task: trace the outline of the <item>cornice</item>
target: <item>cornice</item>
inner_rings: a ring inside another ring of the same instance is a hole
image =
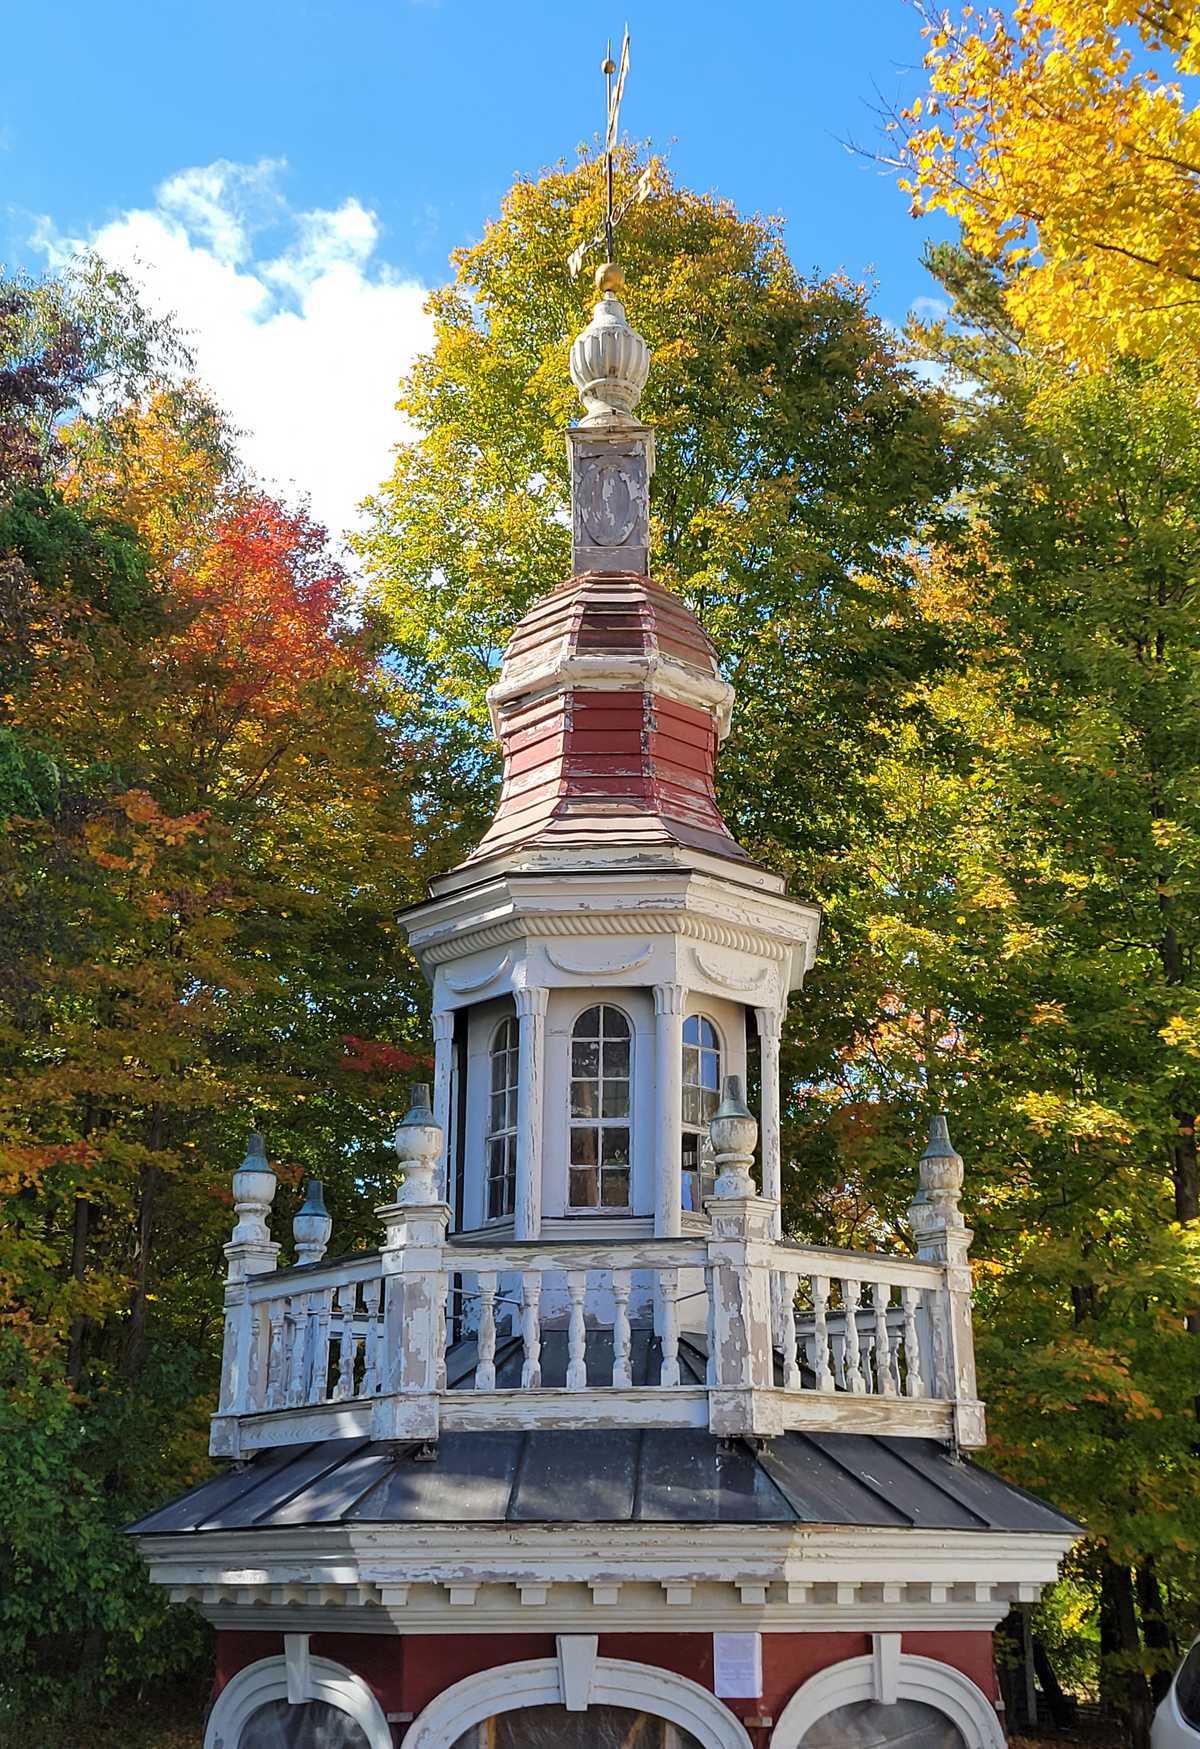
[[[430,966],[447,964],[482,950],[536,937],[566,938],[601,937],[632,934],[675,935],[782,963],[793,947],[807,946],[808,932],[797,930],[775,935],[682,909],[647,911],[523,912],[476,927],[450,921],[423,939],[414,932],[411,946],[420,959]]]

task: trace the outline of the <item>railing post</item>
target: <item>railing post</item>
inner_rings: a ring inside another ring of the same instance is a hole
[[[774,1386],[771,1307],[772,1201],[756,1195],[751,1169],[758,1126],[743,1101],[739,1077],[726,1078],[723,1101],[709,1126],[719,1171],[713,1196],[705,1205],[712,1221],[712,1236],[708,1244],[710,1297],[709,1430],[721,1437],[764,1436],[782,1432],[782,1414]]]
[[[264,1137],[257,1133],[250,1135],[246,1156],[233,1175],[233,1192],[237,1221],[229,1244],[223,1248],[227,1263],[224,1334],[219,1409],[211,1425],[210,1452],[213,1456],[241,1457],[240,1416],[266,1405],[255,1400],[265,1389],[269,1335],[259,1308],[251,1303],[248,1283],[252,1277],[275,1271],[279,1246],[270,1239],[268,1217],[277,1186],[276,1176],[266,1159]]]
[[[943,1394],[953,1401],[956,1442],[966,1448],[979,1448],[986,1443],[984,1405],[978,1400],[973,1341],[969,1248],[973,1235],[964,1223],[958,1206],[963,1180],[963,1162],[951,1143],[945,1114],[931,1117],[928,1144],[920,1162],[920,1187],[908,1213],[918,1244],[918,1258],[942,1265],[944,1283],[938,1291],[944,1344],[943,1377],[926,1382],[931,1394]]]
[[[782,1233],[781,1200],[780,1048],[783,1015],[778,1007],[757,1007],[755,1011],[760,1043],[762,1184],[764,1196],[775,1203],[772,1227],[773,1236],[779,1238]]]
[[[438,1199],[437,1175],[444,1137],[430,1107],[428,1085],[412,1087],[410,1109],[397,1127],[395,1145],[404,1169],[404,1180],[395,1202],[376,1210],[386,1229],[381,1258],[385,1300],[381,1390],[372,1407],[372,1437],[382,1440],[435,1440],[439,1431],[439,1385],[445,1361],[447,1278],[445,1238],[450,1215],[449,1206]]]

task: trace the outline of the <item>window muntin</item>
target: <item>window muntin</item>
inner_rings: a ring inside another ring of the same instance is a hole
[[[610,1004],[598,1004],[581,1013],[573,1028],[571,1046],[570,1134],[568,1206],[574,1210],[601,1209],[630,1209],[631,1028],[625,1013]]]
[[[702,1212],[705,1200],[712,1195],[715,1176],[715,1168],[707,1126],[719,1105],[722,1068],[720,1038],[714,1023],[704,1015],[692,1015],[685,1020],[683,1030],[682,1205],[685,1210]]]
[[[512,1215],[515,1206],[517,1131],[517,1095],[519,1052],[519,1031],[517,1018],[510,1016],[501,1023],[494,1035],[489,1055],[490,1071],[490,1095],[486,1155],[486,1192],[485,1219],[492,1220]]]

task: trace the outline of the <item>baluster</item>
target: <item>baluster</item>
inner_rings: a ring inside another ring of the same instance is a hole
[[[522,1338],[524,1354],[521,1385],[523,1389],[541,1389],[541,1364],[540,1305],[542,1286],[541,1276],[535,1269],[529,1269],[522,1278]]]
[[[892,1290],[888,1284],[875,1283],[872,1290],[875,1338],[874,1351],[875,1373],[875,1388],[878,1394],[891,1397],[896,1392],[891,1370],[891,1348],[887,1316]]]
[[[335,1401],[347,1400],[355,1395],[355,1369],[357,1341],[353,1325],[356,1308],[356,1284],[346,1284],[337,1290],[337,1308],[340,1321],[338,1328],[338,1367],[333,1396]]]
[[[845,1382],[851,1394],[862,1394],[866,1388],[862,1367],[862,1350],[858,1322],[858,1313],[860,1308],[861,1282],[848,1278],[843,1278],[841,1283],[845,1324]]]
[[[482,1272],[478,1275],[479,1313],[475,1390],[493,1391],[496,1386],[495,1352],[496,1346],[495,1305],[498,1282],[498,1275],[494,1272]]]
[[[784,1388],[792,1391],[802,1389],[802,1373],[798,1356],[798,1337],[795,1314],[795,1302],[798,1278],[796,1272],[788,1271],[780,1275],[781,1288],[780,1301],[781,1326],[780,1331],[783,1356],[783,1378]]]
[[[332,1287],[311,1291],[308,1296],[312,1345],[307,1400],[311,1405],[327,1401],[328,1389],[329,1343],[333,1291]]]
[[[566,1387],[570,1390],[582,1390],[586,1388],[586,1331],[584,1306],[587,1283],[587,1271],[568,1271],[566,1277],[570,1306],[568,1334],[568,1361],[566,1373]]]
[[[811,1291],[814,1313],[814,1369],[817,1389],[826,1392],[834,1390],[834,1381],[830,1365],[829,1339],[827,1324],[827,1314],[829,1290],[829,1279],[823,1276],[812,1276],[811,1281]]]
[[[267,1397],[266,1407],[271,1410],[283,1407],[285,1400],[286,1386],[286,1302],[281,1297],[270,1301],[269,1310],[270,1339],[269,1344]]]
[[[925,1386],[922,1374],[920,1342],[917,1320],[917,1312],[920,1300],[920,1289],[906,1285],[902,1290],[903,1318],[903,1344],[906,1380],[906,1395],[911,1398],[922,1398],[925,1394]]]
[[[631,1289],[631,1276],[629,1270],[612,1271],[612,1289],[614,1301],[613,1344],[613,1368],[612,1385],[618,1388],[626,1388],[632,1385],[631,1360],[631,1339],[629,1315],[629,1304]]]
[[[289,1359],[286,1403],[288,1407],[300,1407],[306,1399],[309,1349],[309,1325],[306,1294],[299,1294],[288,1298],[288,1322],[292,1332],[289,1347]]]
[[[665,1387],[674,1387],[680,1384],[678,1313],[677,1303],[678,1269],[663,1269],[658,1276],[660,1319],[660,1336],[661,1358],[660,1384]]]
[[[361,1395],[378,1395],[381,1387],[381,1368],[379,1316],[382,1286],[381,1280],[375,1279],[363,1283],[363,1302],[366,1322],[364,1352],[364,1365]]]
[[[933,1379],[933,1388],[937,1395],[951,1401],[954,1395],[953,1381],[949,1375],[947,1334],[945,1316],[945,1303],[941,1290],[934,1290],[928,1297],[932,1337]]]

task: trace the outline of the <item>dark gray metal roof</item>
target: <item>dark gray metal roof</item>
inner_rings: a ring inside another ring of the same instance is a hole
[[[573,1523],[783,1524],[1072,1534],[1079,1527],[1047,1505],[931,1440],[788,1432],[757,1452],[743,1442],[723,1443],[706,1431],[615,1429],[446,1432],[429,1458],[419,1446],[389,1447],[366,1439],[343,1439],[278,1449],[216,1477],[129,1528],[134,1535],[158,1535],[340,1524]]]

